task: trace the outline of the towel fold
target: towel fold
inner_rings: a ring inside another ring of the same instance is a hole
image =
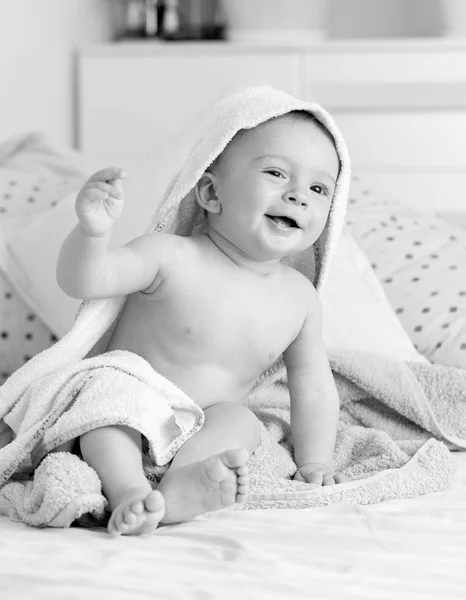
[[[4,415],[3,422],[11,431],[10,442],[0,448],[0,484],[5,484],[0,490],[0,513],[36,526],[68,526],[75,520],[88,513],[97,518],[104,518],[104,510],[107,504],[101,493],[99,478],[96,473],[74,454],[76,438],[88,431],[108,425],[125,425],[137,430],[144,436],[147,449],[144,462],[147,477],[160,476],[183,443],[203,426],[204,412],[178,387],[157,372],[141,357],[126,351],[112,351],[95,357],[82,360],[58,375],[40,379],[24,393],[11,410]]]
[[[202,427],[204,420],[203,411],[179,388],[160,374],[156,373],[148,362],[131,352],[117,350],[77,362],[73,367],[62,370],[58,376],[51,376],[40,379],[24,393],[11,410],[4,415],[3,422],[13,430],[13,440],[0,449],[0,484],[5,482],[14,474],[31,472],[49,452],[56,449],[71,450],[74,440],[87,431],[108,425],[125,425],[140,431],[149,441],[149,454],[156,465],[166,465],[185,441]]]
[[[341,400],[341,412],[334,457],[336,470],[345,474],[352,480],[348,483],[323,488],[291,480],[296,468],[292,458],[293,454],[289,414],[289,397],[284,377],[267,390],[261,390],[250,399],[250,405],[265,425],[264,435],[250,465],[251,483],[249,501],[231,508],[238,510],[261,508],[301,508],[340,504],[371,504],[386,500],[408,498],[445,489],[450,483],[456,467],[456,463],[449,449],[466,450],[466,371],[427,363],[401,361],[387,356],[350,350],[330,351],[330,362]]]
[[[0,490],[0,514],[7,515],[12,520],[38,527],[68,527],[74,522],[82,519],[84,525],[106,524],[108,502],[102,494],[100,479],[95,471],[77,456],[67,452],[58,452],[47,455],[29,480],[10,482]]]
[[[285,379],[280,379],[270,386],[259,388],[250,398],[250,406],[262,423],[262,437],[249,462],[251,483],[247,502],[231,506],[228,510],[243,510],[265,508],[304,508],[340,504],[370,504],[386,500],[407,498],[446,489],[455,471],[455,462],[448,448],[466,449],[466,371],[421,363],[408,363],[379,355],[350,351],[331,352],[330,359],[342,402],[341,416],[334,457],[336,469],[351,477],[348,483],[323,488],[291,479],[296,471],[289,420],[289,398]],[[70,453],[76,436],[102,425],[123,424],[136,428],[147,440],[144,461],[146,474],[156,486],[179,447],[203,425],[203,413],[180,389],[154,371],[145,360],[129,352],[116,351],[82,361],[64,378],[54,386],[55,394],[52,401],[48,382],[36,387],[34,401],[25,396],[20,412],[14,410],[6,419],[16,431],[16,446],[10,443],[0,450],[0,477],[15,470],[15,476],[0,489],[0,513],[36,526],[68,526],[75,520],[92,524],[105,524],[107,503],[101,492],[97,474],[77,456]],[[29,448],[29,454],[16,455],[17,447]],[[49,454],[54,448],[62,451]]]

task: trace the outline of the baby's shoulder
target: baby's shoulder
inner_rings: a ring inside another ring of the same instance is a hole
[[[321,306],[320,299],[316,290],[312,282],[304,275],[302,273],[291,267],[288,266],[286,275],[288,278],[286,285],[294,303],[301,310],[297,311],[306,318],[310,315],[320,316],[322,311]]]
[[[161,257],[165,257],[168,261],[177,259],[179,255],[189,252],[190,248],[184,237],[178,235],[162,232],[153,231],[145,234],[139,238],[141,242],[149,252],[155,252]]]
[[[166,280],[179,270],[184,265],[189,263],[188,257],[191,250],[183,237],[173,234],[153,231],[142,235],[129,242],[126,247],[142,264],[156,266],[158,281],[162,280]]]
[[[299,271],[292,267],[284,264],[284,272],[283,270],[284,275],[287,279],[287,284],[292,288],[294,293],[297,293],[307,298],[317,298],[317,293],[315,288],[312,282],[304,275]]]

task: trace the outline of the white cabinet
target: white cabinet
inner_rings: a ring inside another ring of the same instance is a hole
[[[421,40],[324,42],[311,45],[264,47],[216,42],[186,43],[128,42],[83,48],[79,57],[80,87],[78,145],[96,167],[111,164],[120,165],[129,170],[215,100],[238,86],[267,83],[306,99],[318,101],[333,113],[348,143],[355,170],[401,196],[413,195],[417,204],[428,206],[457,206],[466,202],[457,192],[466,187],[466,68],[466,41]]]
[[[80,117],[79,146],[93,160],[105,164],[134,164],[212,102],[238,86],[267,83],[299,96],[302,92],[302,59],[301,54],[285,50],[272,52],[263,50],[247,51],[224,44],[183,44],[181,48],[145,43],[95,48],[83,52],[80,61]]]

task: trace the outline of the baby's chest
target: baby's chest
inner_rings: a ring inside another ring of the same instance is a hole
[[[297,334],[304,320],[304,310],[303,303],[298,301],[291,291],[271,288],[260,288],[253,286],[231,286],[226,285],[213,289],[185,288],[182,294],[174,295],[169,309],[177,329],[177,335],[189,342],[218,353],[239,352],[261,361],[273,360],[284,351]]]

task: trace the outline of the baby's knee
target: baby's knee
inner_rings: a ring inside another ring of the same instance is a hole
[[[210,418],[214,419],[221,418],[226,424],[231,431],[236,431],[250,438],[252,445],[257,444],[261,435],[262,427],[261,423],[254,413],[247,407],[243,405],[230,402],[223,402],[211,407],[205,411],[207,421]]]

